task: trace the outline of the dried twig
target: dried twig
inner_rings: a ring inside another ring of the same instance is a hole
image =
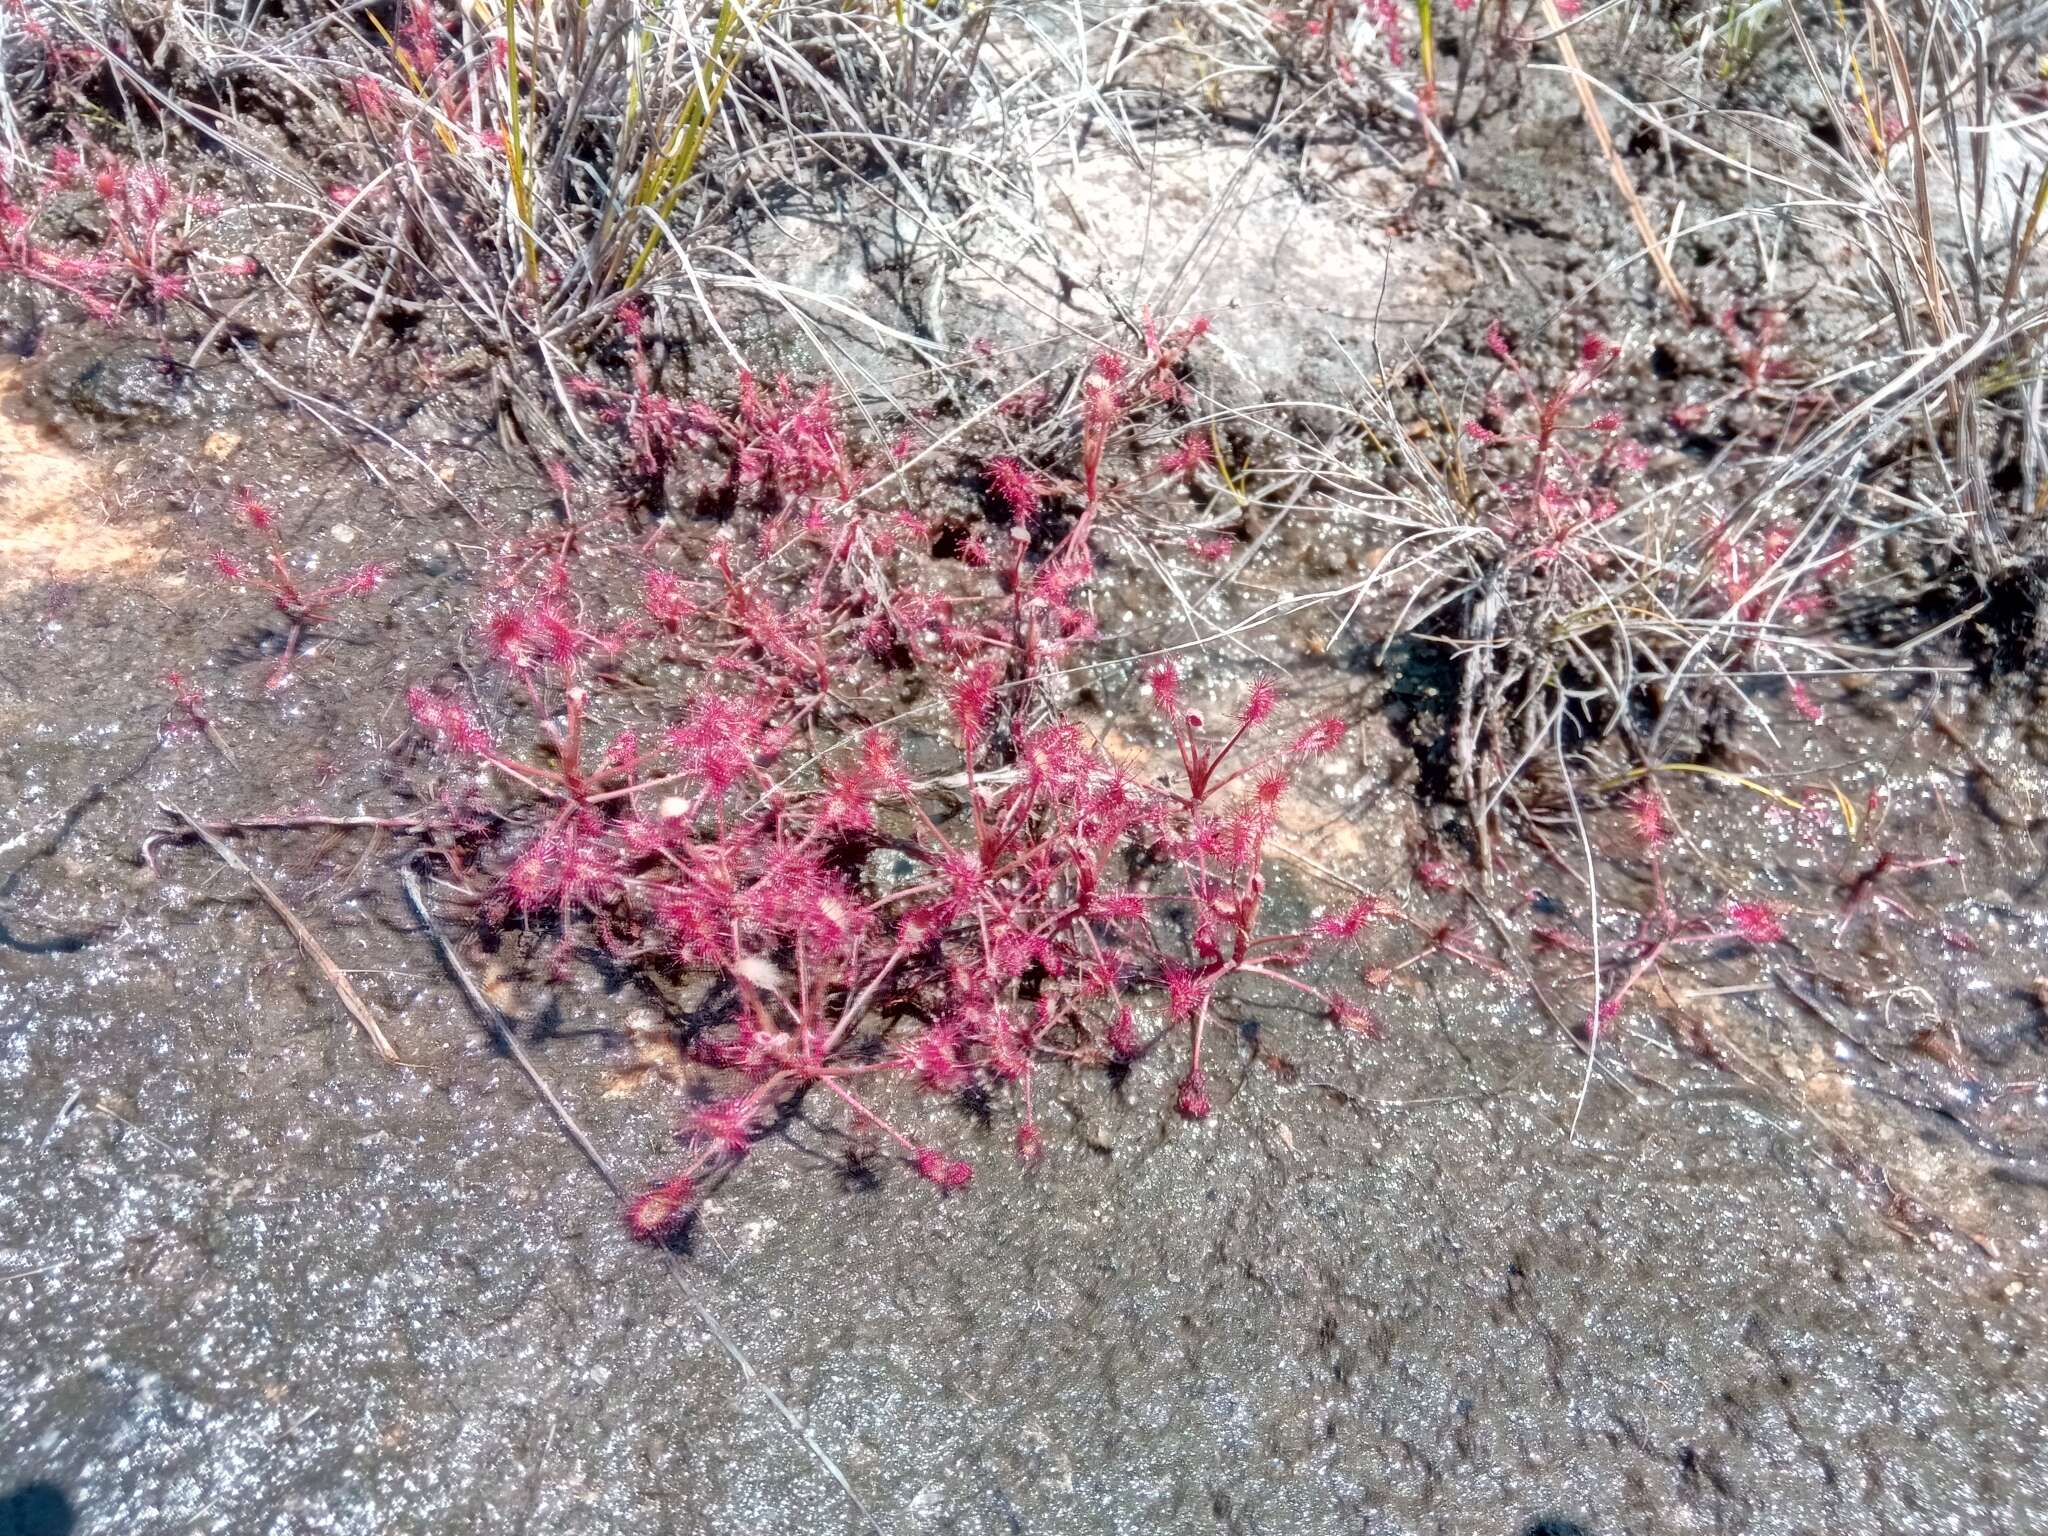
[[[142,842],[141,854],[153,869],[155,850],[159,844],[180,842],[210,833],[217,835],[238,835],[246,832],[320,828],[334,830],[415,830],[421,825],[417,817],[388,817],[305,814],[230,819],[204,822],[188,822],[185,829],[162,829],[151,832]]]
[[[159,810],[183,824],[225,864],[248,881],[278,916],[340,1000],[346,1012],[366,1036],[379,1058],[389,1065],[404,1065],[370,1006],[356,990],[344,972],[300,918],[289,908],[280,895],[226,844],[188,813],[168,803],[159,803]]]
[[[1548,27],[1580,100],[1584,116],[1595,135],[1612,176],[1659,277],[1685,322],[1692,324],[1696,318],[1696,309],[1668,260],[1665,249],[1617,149],[1554,0],[1540,0]]]

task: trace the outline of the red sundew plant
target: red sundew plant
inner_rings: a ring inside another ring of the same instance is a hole
[[[1839,945],[1860,922],[1879,924],[1889,919],[1926,931],[1935,924],[1933,915],[1908,895],[1906,888],[1916,876],[1964,866],[1960,853],[1927,855],[1909,852],[1884,834],[1895,807],[1891,790],[1883,784],[1869,790],[1859,809],[1834,785],[1808,788],[1796,797],[1796,806],[1771,807],[1767,814],[1773,823],[1784,830],[1826,870],[1827,892],[1839,917],[1831,939]],[[1945,926],[1938,930],[1943,942],[1953,948],[1970,948],[1967,937]]]
[[[23,53],[40,59],[51,83],[74,92],[102,68],[102,57],[93,49],[60,41],[52,28],[31,10],[27,0],[0,0],[0,44],[14,45],[16,39],[7,34],[10,27],[18,36]]]
[[[207,710],[207,697],[204,691],[177,670],[166,671],[160,681],[171,694],[173,707],[166,715],[162,728],[163,735],[173,734],[182,731],[199,731],[211,723]]]
[[[1590,1038],[1606,1033],[1621,1017],[1633,992],[1677,951],[1741,945],[1762,949],[1787,940],[1778,906],[1750,896],[1733,899],[1713,916],[1681,913],[1667,890],[1663,851],[1675,834],[1667,804],[1654,786],[1635,790],[1628,802],[1634,844],[1640,847],[1651,885],[1652,901],[1649,913],[1632,916],[1632,932],[1603,941],[1597,946],[1597,972],[1590,970],[1581,978],[1591,983],[1598,999],[1587,1015],[1586,1031]],[[1534,933],[1538,944],[1594,962],[1596,950],[1591,939],[1560,928],[1544,927]]]
[[[731,412],[720,412],[701,402],[679,402],[657,390],[645,346],[645,319],[637,303],[621,304],[617,316],[628,345],[630,388],[620,390],[588,376],[569,381],[577,397],[595,406],[598,419],[622,429],[632,450],[632,470],[649,479],[658,479],[687,447],[722,451],[727,463],[726,491],[756,486],[784,503],[800,503],[825,492],[850,497],[858,480],[828,387],[821,385],[801,395],[785,375],[766,388],[750,373],[742,373],[738,400]],[[781,528],[772,526],[764,531],[771,539]]]
[[[1748,309],[1732,304],[1725,307],[1716,319],[1716,328],[1724,338],[1741,367],[1748,391],[1755,392],[1767,383],[1790,377],[1796,370],[1787,358],[1772,355],[1783,335],[1784,314],[1774,307],[1766,305]]]
[[[196,198],[178,188],[162,168],[102,153],[93,167],[79,151],[59,145],[42,170],[0,163],[0,276],[16,275],[71,300],[94,320],[111,321],[126,306],[144,306],[157,311],[176,301],[196,302],[197,251],[189,239],[189,217],[219,211],[212,199]],[[88,194],[105,227],[97,249],[85,255],[63,249],[37,231],[54,198],[71,190]],[[216,268],[222,276],[245,277],[254,272],[254,263],[240,257]]]
[[[1098,353],[1081,380],[1080,400],[1083,513],[1069,537],[1069,544],[1085,544],[1103,488],[1100,473],[1104,452],[1117,429],[1132,413],[1149,403],[1181,403],[1188,397],[1181,374],[1192,348],[1207,335],[1211,322],[1200,315],[1169,331],[1164,331],[1148,313],[1143,320],[1144,359],[1133,369],[1119,353]]]
[[[428,0],[418,0],[398,7],[395,36],[385,33],[397,79],[390,79],[360,71],[338,87],[343,101],[374,131],[384,130],[397,118],[400,104],[411,99],[433,110],[435,134],[452,153],[471,131],[463,126],[476,120],[475,102],[484,61],[495,74],[504,72],[507,54],[504,36],[492,37],[484,50],[471,50],[465,59],[456,37],[443,28]],[[423,163],[430,152],[425,141],[407,129],[401,135],[398,152]],[[476,141],[502,152],[503,136],[497,129],[475,131]]]
[[[803,787],[771,772],[796,735],[788,700],[699,691],[654,745],[623,729],[591,754],[588,711],[603,684],[575,630],[558,645],[499,654],[532,698],[560,706],[528,753],[504,750],[463,705],[421,688],[410,696],[413,719],[444,753],[480,766],[504,794],[480,830],[473,808],[436,835],[453,879],[471,891],[485,920],[552,932],[558,959],[581,942],[630,967],[714,975],[720,1005],[690,1040],[691,1056],[732,1086],[684,1118],[685,1164],[627,1212],[634,1230],[647,1238],[672,1234],[703,1190],[807,1097],[827,1096],[857,1129],[894,1145],[914,1172],[947,1190],[967,1184],[970,1166],[901,1128],[874,1105],[870,1084],[891,1075],[947,1099],[971,1090],[1015,1095],[1019,1154],[1039,1151],[1033,1083],[1050,1063],[1099,1064],[1144,1053],[1184,1027],[1191,1041],[1177,1107],[1195,1119],[1211,1112],[1200,1051],[1221,987],[1255,977],[1312,997],[1339,1026],[1369,1032],[1362,1008],[1293,974],[1317,947],[1355,936],[1366,914],[1291,933],[1262,931],[1260,854],[1290,767],[1335,745],[1342,729],[1329,721],[1255,753],[1247,745],[1275,707],[1271,687],[1257,688],[1233,730],[1211,746],[1191,711],[1178,724],[1182,779],[1173,789],[1144,784],[1067,719],[1021,722],[1006,706],[993,665],[968,665],[946,698],[959,772],[941,781],[913,779],[889,733],[865,731]],[[1126,999],[1148,991],[1164,998],[1164,1027],[1143,1043]]]
[[[828,396],[746,380],[732,411],[670,402],[656,412],[692,437],[677,450],[724,460],[735,504],[702,551],[670,552],[693,533],[672,524],[623,546],[637,576],[597,594],[595,549],[515,558],[478,621],[482,648],[501,680],[502,727],[446,688],[414,687],[409,712],[445,772],[418,826],[447,888],[466,893],[478,922],[542,945],[557,974],[581,955],[654,979],[709,978],[707,1000],[678,1025],[714,1091],[681,1118],[682,1162],[625,1213],[634,1233],[658,1241],[678,1233],[705,1194],[799,1107],[832,1106],[859,1144],[888,1148],[941,1191],[968,1185],[971,1165],[904,1121],[879,1089],[1012,1104],[1017,1154],[1041,1153],[1037,1083],[1049,1068],[1108,1065],[1185,1046],[1175,1106],[1194,1120],[1214,1111],[1204,1041],[1225,999],[1297,997],[1346,1032],[1374,1032],[1363,1006],[1303,973],[1397,912],[1378,901],[1291,931],[1267,922],[1264,859],[1279,807],[1299,766],[1340,745],[1339,721],[1282,732],[1275,685],[1259,682],[1226,728],[1211,732],[1169,665],[1148,680],[1178,761],[1149,776],[1055,706],[1050,670],[1092,634],[1085,541],[1033,555],[1041,480],[1019,463],[989,470],[1021,533],[1003,561],[935,560],[935,522],[861,494],[872,471],[837,428]],[[907,689],[922,704],[918,757],[888,725]],[[616,420],[639,456],[632,419],[657,392],[638,377]],[[1423,951],[1458,953],[1448,929]]]
[[[682,443],[688,420],[686,411],[656,390],[643,338],[644,318],[638,303],[628,302],[619,306],[616,317],[629,349],[630,388],[621,390],[593,377],[578,377],[568,381],[570,390],[581,400],[594,406],[599,420],[622,428],[631,446],[633,472],[650,479],[660,476],[674,459]]]
[[[1329,70],[1348,88],[1360,85],[1361,71],[1381,59],[1386,67],[1399,71],[1411,61],[1411,46],[1418,55],[1422,75],[1416,94],[1428,116],[1437,114],[1434,21],[1428,0],[1410,6],[1399,0],[1316,0],[1312,3],[1277,6],[1266,11],[1266,22],[1278,45],[1305,63],[1316,63]],[[1507,35],[1504,11],[1494,27],[1499,44],[1524,43]],[[1449,0],[1448,9],[1460,16],[1473,10],[1477,0]],[[1560,0],[1561,15],[1576,15],[1579,0]],[[1467,36],[1468,47],[1477,39]]]
[[[261,558],[253,561],[221,550],[212,555],[212,564],[221,579],[268,595],[289,626],[281,655],[266,682],[266,689],[278,689],[288,681],[305,634],[330,619],[334,606],[342,600],[366,597],[379,588],[387,573],[385,566],[372,561],[320,586],[307,585],[293,570],[275,525],[275,511],[245,488],[237,492],[236,509],[241,518],[258,537]]]
[[[1839,892],[1842,918],[1835,937],[1840,940],[1858,918],[1867,914],[1887,915],[1917,924],[1925,921],[1925,915],[1893,888],[1901,878],[1927,870],[1958,867],[1963,860],[1955,854],[1916,858],[1903,856],[1896,849],[1880,848],[1868,865],[1841,878]]]
[[[1280,36],[1298,35],[1350,84],[1356,81],[1357,59],[1351,44],[1351,36],[1362,24],[1376,39],[1388,65],[1399,69],[1407,60],[1407,50],[1402,33],[1402,9],[1396,0],[1321,0],[1311,5],[1275,7],[1268,12],[1268,23]]]
[[[1678,432],[1720,434],[1717,417],[1728,433],[1754,436],[1760,423],[1767,423],[1770,436],[1780,450],[1804,437],[1810,427],[1828,412],[1832,403],[1829,391],[1812,387],[1809,367],[1787,353],[1785,312],[1770,304],[1743,305],[1729,304],[1718,313],[1714,324],[1741,379],[1703,397],[1670,407],[1665,421]],[[1728,406],[1747,401],[1757,409],[1737,415],[1724,415]]]
[[[1832,603],[1832,587],[1854,567],[1852,549],[1816,542],[1825,538],[1775,523],[1741,535],[1727,528],[1716,529],[1710,543],[1726,612],[1747,623],[1804,622],[1825,613]]]
[[[1854,567],[1854,548],[1832,541],[1826,527],[1794,529],[1778,522],[1743,531],[1723,525],[1711,531],[1708,547],[1716,580],[1704,587],[1695,602],[1712,618],[1736,621],[1745,627],[1732,652],[1761,668],[1769,666],[1778,647],[1771,642],[1775,630],[1805,628],[1834,608],[1837,590]],[[1785,676],[1786,695],[1794,710],[1809,723],[1819,723],[1824,715],[1799,677]]]
[[[1179,675],[1171,663],[1161,663],[1148,678],[1154,705],[1170,724],[1182,779],[1169,793],[1175,810],[1157,850],[1182,868],[1185,891],[1179,904],[1189,919],[1186,955],[1171,953],[1157,945],[1155,928],[1140,931],[1137,944],[1165,990],[1169,1021],[1190,1025],[1190,1066],[1181,1088],[1179,1108],[1189,1118],[1204,1118],[1210,1110],[1200,1056],[1204,1032],[1218,988],[1238,977],[1259,977],[1307,996],[1341,1027],[1364,1035],[1376,1032],[1368,1015],[1355,1002],[1290,974],[1318,942],[1355,938],[1370,914],[1359,908],[1356,921],[1326,922],[1300,932],[1264,932],[1260,920],[1264,894],[1263,853],[1294,764],[1335,750],[1344,736],[1343,721],[1324,719],[1264,752],[1241,751],[1269,720],[1278,704],[1277,690],[1268,679],[1255,683],[1232,729],[1210,740],[1201,711],[1182,707]]]
[[[1190,479],[1196,470],[1214,464],[1215,457],[1212,443],[1207,431],[1193,430],[1185,434],[1177,447],[1160,458],[1156,467],[1161,475],[1170,479]]]
[[[163,743],[188,734],[200,736],[225,760],[232,764],[234,757],[216,726],[205,691],[179,671],[170,670],[159,680],[171,696],[171,704],[158,724],[158,741]]]
[[[1560,383],[1542,386],[1521,363],[1497,321],[1487,331],[1487,346],[1519,390],[1520,399],[1511,404],[1498,393],[1488,392],[1483,419],[1467,421],[1464,435],[1481,450],[1489,467],[1497,464],[1489,496],[1492,528],[1508,547],[1512,563],[1552,561],[1574,547],[1582,535],[1613,518],[1621,509],[1613,488],[1621,475],[1641,470],[1646,458],[1640,446],[1620,434],[1624,420],[1618,411],[1606,410],[1581,419],[1570,410],[1593,389],[1621,355],[1618,346],[1593,333],[1580,343],[1577,365]]]
[[[1962,865],[1959,855],[1911,856],[1875,840],[1889,804],[1883,789],[1871,791],[1860,818],[1838,787],[1809,789],[1797,807],[1773,805],[1764,820],[1790,831],[1810,852],[1822,854],[1828,829],[1851,838],[1850,855],[1816,859],[1824,901],[1793,904],[1748,893],[1718,896],[1685,909],[1668,891],[1665,852],[1676,833],[1669,805],[1654,786],[1639,786],[1623,802],[1631,851],[1638,850],[1651,895],[1647,911],[1620,914],[1613,903],[1603,903],[1609,916],[1618,916],[1620,932],[1610,934],[1604,923],[1598,949],[1588,933],[1554,925],[1538,926],[1531,934],[1537,947],[1563,953],[1586,963],[1570,980],[1590,987],[1599,1001],[1589,1008],[1584,1029],[1589,1037],[1603,1036],[1620,1020],[1644,983],[1682,956],[1718,950],[1727,956],[1745,949],[1761,952],[1795,942],[1786,923],[1796,912],[1817,926],[1832,906],[1835,922],[1825,941],[1837,950],[1857,923],[1893,920],[1936,934],[1948,948],[1973,948],[1968,935],[1940,924],[1900,888],[1912,876]],[[1540,892],[1530,893],[1532,905],[1545,904]]]
[[[1617,602],[1616,594],[1641,581],[1675,607],[1695,595],[1664,590],[1689,578],[1694,566],[1644,558],[1663,545],[1651,520],[1656,503],[1633,483],[1647,456],[1624,432],[1622,411],[1598,402],[1622,353],[1603,336],[1585,336],[1562,380],[1542,382],[1495,321],[1484,340],[1499,369],[1479,416],[1467,421],[1429,487],[1467,545],[1458,560],[1426,574],[1424,588],[1410,600],[1465,649],[1452,750],[1460,793],[1494,807],[1502,800],[1488,788],[1514,780],[1550,745],[1566,722],[1587,741],[1627,727],[1634,710],[1659,707],[1641,683],[1641,641],[1633,628],[1655,604]]]
[[[984,482],[992,499],[1010,515],[1013,538],[1028,541],[1048,502],[1060,496],[1079,496],[1080,512],[1062,539],[1055,558],[1084,556],[1097,519],[1116,486],[1103,476],[1104,462],[1111,443],[1148,405],[1185,405],[1191,397],[1182,376],[1193,348],[1209,332],[1210,320],[1199,316],[1166,331],[1148,314],[1142,324],[1144,356],[1136,362],[1115,351],[1098,351],[1087,364],[1074,390],[1080,474],[1077,482],[1042,472],[1012,455],[995,456],[983,465]],[[1185,476],[1212,459],[1206,432],[1190,432],[1154,466],[1158,475]],[[1028,415],[1042,410],[1047,398],[1038,390]],[[1008,414],[1015,397],[999,407]]]

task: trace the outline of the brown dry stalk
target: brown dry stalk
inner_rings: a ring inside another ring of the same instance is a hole
[[[224,864],[247,880],[271,907],[330,986],[353,1021],[362,1030],[378,1057],[388,1065],[404,1065],[371,1008],[303,921],[289,907],[275,890],[213,832],[186,812],[167,803],[160,803],[159,809],[182,824],[201,840]]]
[[[1540,0],[1545,19],[1578,95],[1584,116],[1596,137],[1614,181],[1627,206],[1646,251],[1673,302],[1688,325],[1696,320],[1696,309],[1668,260],[1662,243],[1613,140],[1555,0]]]

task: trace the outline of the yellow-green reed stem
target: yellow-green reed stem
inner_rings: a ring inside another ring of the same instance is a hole
[[[1223,441],[1213,420],[1208,429],[1214,464],[1223,483],[1240,508],[1245,506],[1246,498],[1239,482],[1230,470]]]
[[[516,17],[517,0],[508,0],[505,13],[507,38],[507,113],[506,152],[515,216],[520,227],[527,283],[534,288],[538,283],[538,249],[532,221],[532,201],[525,152],[525,140],[519,92],[520,56]]]
[[[635,286],[660,242],[663,227],[688,184],[696,161],[742,54],[744,41],[739,36],[741,16],[739,0],[724,0],[703,63],[699,66],[692,91],[667,138],[666,147],[655,152],[643,166],[631,200],[635,207],[652,207],[655,223],[626,276],[625,287]],[[772,9],[776,0],[761,5],[760,15]]]
[[[1437,76],[1436,50],[1434,41],[1432,0],[1417,0],[1420,34],[1420,60],[1425,84],[1424,99],[1428,113],[1434,117]]]
[[[2018,273],[2031,255],[2044,211],[2048,206],[2048,168],[2044,168],[2039,179],[2030,213],[2013,259],[2012,273],[2009,277],[2008,288],[2015,287]]]
[[[417,73],[408,57],[388,31],[373,13],[365,11],[364,15],[385,43],[412,91],[429,109],[430,114],[434,113],[434,104],[426,84]],[[458,155],[458,144],[449,128],[435,114],[433,126],[437,136],[451,156]]]
[[[1863,112],[1875,155],[1880,162],[1884,160],[1885,146],[1881,121],[1866,85],[1852,38],[1849,47],[1849,62],[1857,96]],[[1842,0],[1833,0],[1834,19],[1838,30],[1849,33],[1849,20]]]
[[[1661,773],[1689,773],[1702,775],[1749,791],[1795,811],[1804,809],[1800,802],[1750,778],[1706,765],[1691,763],[1661,763],[1638,768],[1604,781],[1595,786],[1596,790],[1606,792],[1649,775]]]

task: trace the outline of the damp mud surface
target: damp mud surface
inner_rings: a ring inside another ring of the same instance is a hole
[[[460,502],[543,513],[548,496],[502,460],[473,400],[378,419],[413,455],[377,461],[232,365],[172,370],[99,339],[34,363],[10,384],[0,499],[0,1137],[0,1510],[79,1532],[844,1532],[870,1528],[823,1458],[887,1532],[2026,1533],[2048,1524],[2048,1361],[2042,1356],[2048,750],[2027,678],[1956,667],[1823,697],[1824,723],[1722,748],[1771,762],[1765,790],[1832,785],[1840,817],[1793,817],[1734,770],[1669,786],[1691,865],[1797,912],[1796,943],[1766,959],[1709,956],[1669,976],[1589,1053],[1565,981],[1428,962],[1374,999],[1385,1038],[1359,1042],[1284,1007],[1242,1005],[1218,1044],[1212,1120],[1179,1121],[1164,1063],[1046,1084],[1046,1157],[1027,1169],[965,1109],[947,1129],[978,1170],[971,1190],[945,1199],[886,1159],[853,1166],[836,1130],[799,1114],[721,1190],[674,1253],[629,1243],[613,1196],[471,1013],[399,889],[396,848],[370,833],[237,839],[381,1015],[404,1064],[382,1065],[248,882],[192,841],[153,840],[175,807],[202,818],[388,810],[405,687],[458,661],[482,540]],[[629,1185],[663,1172],[682,1088],[629,990],[590,975],[550,990],[514,972],[485,977],[543,1076]],[[1299,665],[1300,690],[1374,711],[1321,802],[1288,836],[1367,883],[1400,892],[1434,827],[1416,800],[1408,723],[1442,705],[1425,671],[1363,642]],[[302,557],[325,572],[387,559],[390,600],[336,614],[279,691],[264,688],[284,639],[256,599],[225,595],[205,572],[229,486],[268,487]],[[1848,901],[1880,847],[1960,859],[1899,876],[1886,905]],[[1553,868],[1493,894],[1508,927],[1569,886]],[[1250,576],[1287,582],[1286,561],[1373,558],[1275,538]],[[213,733],[188,728],[162,678],[205,678]],[[1334,305],[1369,331],[1384,260]],[[334,412],[366,410],[376,378],[335,385]],[[1101,208],[1064,212],[1115,257]],[[1595,818],[1594,843],[1621,859],[1628,829]]]
[[[210,816],[377,806],[401,690],[457,624],[461,538],[431,487],[386,494],[335,446],[203,381],[173,435],[92,445],[110,474],[175,448],[208,475],[278,484],[299,543],[323,560],[390,554],[406,623],[343,616],[278,694],[263,689],[277,642],[255,604],[193,595],[211,531],[192,522],[188,486],[150,479],[74,508],[131,555],[90,569],[63,563],[0,597],[7,751],[0,835],[0,1050],[8,1175],[0,1189],[0,1446],[15,1484],[59,1489],[83,1531],[858,1530],[853,1507],[691,1311],[700,1300],[889,1531],[2027,1532],[2044,1518],[2034,1455],[2048,1416],[2041,1333],[2040,959],[2043,944],[2039,745],[1994,691],[1920,686],[1836,701],[1809,751],[1852,794],[1882,768],[1906,817],[1968,847],[1967,879],[1935,871],[1913,893],[1936,920],[1801,958],[1838,979],[1889,965],[1892,979],[1824,1020],[1781,988],[1673,987],[1726,1045],[1714,1063],[1648,1013],[1592,1064],[1526,992],[1447,965],[1377,1000],[1386,1038],[1365,1045],[1277,1009],[1245,1010],[1206,1125],[1174,1119],[1164,1069],[1056,1084],[1043,1163],[1017,1168],[998,1129],[954,1128],[979,1177],[950,1200],[890,1165],[853,1178],[833,1133],[800,1117],[711,1203],[685,1251],[665,1256],[627,1242],[611,1196],[467,1011],[398,891],[388,847],[300,834],[243,844],[384,1016],[405,1066],[380,1065],[267,907],[196,844],[140,846],[168,803]],[[660,1172],[677,1090],[636,1042],[632,999],[591,982],[549,997],[508,983],[504,1000],[542,1071],[628,1180]],[[1396,882],[1417,819],[1392,731],[1374,728],[1354,761],[1353,854]],[[1787,853],[1743,793],[1708,784],[1678,814],[1714,857],[1767,861],[1794,900],[1828,852]],[[169,668],[215,677],[219,742],[167,726]],[[1942,710],[1974,710],[1962,751],[1928,727]],[[1912,1047],[1927,1024],[1956,1032],[1942,1060]],[[203,444],[231,428],[245,444],[216,471]]]

